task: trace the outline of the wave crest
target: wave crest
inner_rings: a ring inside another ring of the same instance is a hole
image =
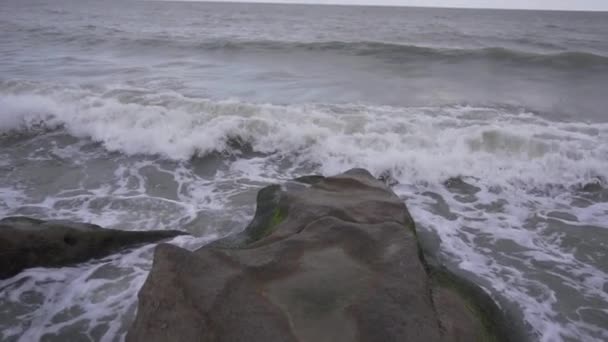
[[[397,62],[408,62],[441,61],[456,62],[474,59],[497,63],[518,63],[522,65],[547,66],[555,68],[565,68],[569,69],[601,67],[608,67],[608,56],[596,54],[585,51],[566,51],[555,53],[540,53],[517,50],[497,46],[481,48],[451,48],[422,46],[395,42],[373,41],[289,41],[273,40],[219,39],[201,40],[197,37],[174,37],[167,34],[143,37],[129,34],[116,29],[95,27],[93,31],[88,26],[78,32],[66,32],[53,27],[22,28],[21,30],[29,35],[34,34],[42,39],[68,44],[76,44],[84,47],[117,48],[124,51],[154,48],[157,54],[159,48],[177,50],[233,53],[240,52],[251,52],[268,54],[277,53],[297,53],[314,52],[333,53],[384,58]],[[512,42],[531,45],[546,45],[546,43],[519,39]],[[548,46],[550,51],[560,50],[559,46]]]
[[[579,184],[597,175],[608,179],[608,124],[550,122],[537,116],[502,108],[450,107],[414,108],[350,105],[278,105],[196,99],[174,94],[142,94],[127,96],[128,92],[115,90],[101,95],[91,92],[68,96],[11,95],[2,97],[0,131],[29,130],[35,128],[62,129],[74,136],[93,140],[102,144],[106,149],[127,154],[149,154],[175,160],[184,160],[218,152],[236,154],[259,153],[292,160],[296,164],[320,165],[322,172],[335,173],[350,167],[364,167],[378,174],[388,169],[398,178],[426,181],[440,181],[453,176],[466,175],[509,182],[545,184],[550,183]]]

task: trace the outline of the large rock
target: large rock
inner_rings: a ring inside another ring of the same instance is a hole
[[[356,169],[334,177],[304,177],[283,186],[269,186],[258,193],[258,206],[254,220],[242,233],[192,252],[167,244],[161,244],[156,248],[153,268],[139,295],[138,315],[127,336],[127,341],[308,341],[312,342],[331,341],[495,341],[509,339],[502,325],[502,312],[482,290],[448,272],[427,265],[418,244],[413,222],[403,202],[387,187],[364,170]]]
[[[133,245],[154,242],[186,233],[178,231],[123,231],[103,228],[92,224],[78,223],[66,221],[45,221],[24,217],[9,217],[0,220],[0,279],[8,278],[27,268],[36,267],[58,267],[86,261],[90,259],[102,257]]]

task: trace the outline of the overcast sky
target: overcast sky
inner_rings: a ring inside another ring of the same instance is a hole
[[[508,8],[531,9],[575,10],[599,10],[608,11],[608,0],[380,0],[376,1],[370,0],[237,0],[241,2],[268,2],[291,3],[319,3],[342,4],[363,4],[386,5],[420,6],[439,7],[461,7],[484,8]],[[234,1],[232,0],[214,0],[217,1]]]

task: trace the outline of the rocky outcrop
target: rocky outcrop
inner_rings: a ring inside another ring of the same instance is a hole
[[[334,177],[315,176],[299,178],[282,186],[272,185],[259,191],[256,215],[250,225],[241,233],[192,252],[167,244],[156,247],[153,269],[139,294],[138,314],[127,336],[127,341],[375,341],[492,341],[507,340],[509,335],[502,325],[502,313],[484,291],[444,270],[426,263],[417,239],[413,221],[402,201],[387,186],[364,170],[355,169]]]
[[[0,220],[0,279],[8,278],[15,275],[24,269],[34,267],[58,267],[81,262],[105,256],[127,247],[139,244],[155,242],[186,233],[178,231],[123,231],[103,228],[97,225],[64,221],[45,221],[24,217],[9,217]]]

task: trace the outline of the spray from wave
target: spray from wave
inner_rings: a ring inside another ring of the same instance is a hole
[[[3,95],[0,105],[3,111],[0,127],[4,132],[61,129],[76,137],[91,139],[102,144],[106,149],[130,155],[142,154],[157,155],[176,161],[234,149],[235,145],[248,145],[254,152],[282,155],[297,161],[318,165],[328,174],[348,167],[362,166],[378,173],[389,169],[399,178],[435,182],[461,174],[519,186],[549,184],[573,185],[599,177],[608,178],[607,168],[608,152],[606,148],[608,124],[567,123],[549,122],[533,114],[506,108],[478,108],[463,106],[431,108],[408,108],[355,105],[278,105],[246,103],[237,101],[216,101],[184,97],[175,93],[153,94],[127,89],[110,91],[100,95],[90,91],[74,90],[47,95]]]

